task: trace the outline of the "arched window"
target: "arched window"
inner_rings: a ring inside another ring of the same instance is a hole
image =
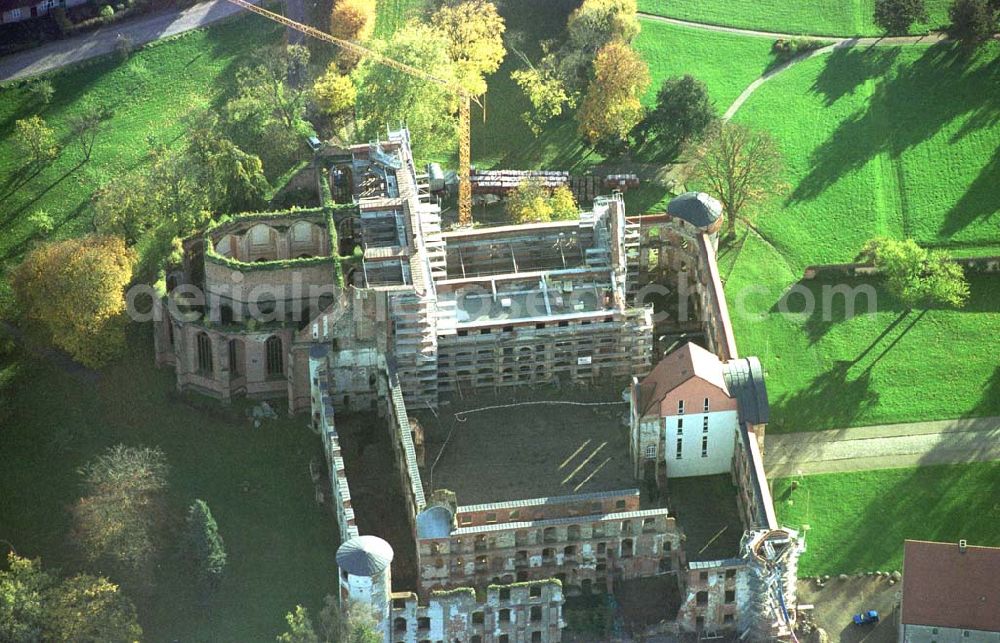
[[[271,228],[263,224],[257,224],[250,229],[251,244],[256,246],[267,245],[271,244]]]
[[[230,373],[232,377],[237,377],[242,375],[244,371],[243,366],[243,354],[242,347],[239,340],[235,339],[231,339],[228,343],[228,349]]]
[[[275,376],[284,374],[284,365],[282,345],[281,337],[273,336],[266,340],[266,368],[268,376]]]
[[[203,374],[212,374],[214,369],[213,364],[211,340],[206,333],[202,332],[198,334],[196,339],[197,345],[198,371]]]

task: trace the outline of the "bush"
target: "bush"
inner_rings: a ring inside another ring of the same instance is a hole
[[[27,89],[28,93],[38,102],[44,105],[48,105],[51,101],[54,95],[55,91],[53,84],[48,79],[34,79],[28,82]]]
[[[780,62],[786,61],[811,51],[822,48],[826,44],[824,41],[807,38],[794,38],[790,39],[777,39],[772,46],[772,52]]]
[[[115,45],[116,54],[122,62],[127,61],[134,49],[133,41],[127,36],[123,35],[119,35]]]
[[[37,210],[28,216],[28,222],[35,230],[39,236],[47,236],[53,231],[55,226],[52,216],[43,210]]]
[[[115,12],[113,7],[109,5],[104,5],[100,10],[99,14],[102,19],[108,19],[113,17]]]

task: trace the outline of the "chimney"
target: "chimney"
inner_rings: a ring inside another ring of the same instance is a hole
[[[961,539],[958,544],[959,546],[959,550],[962,554],[966,553],[967,547],[967,542],[965,539]]]

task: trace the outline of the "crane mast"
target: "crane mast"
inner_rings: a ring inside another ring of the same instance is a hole
[[[367,47],[351,41],[335,37],[318,29],[292,20],[263,8],[246,0],[227,0],[231,3],[309,36],[338,46],[347,51],[366,57],[396,70],[436,84],[458,97],[459,103],[459,123],[458,127],[459,155],[458,177],[459,181],[458,209],[459,213],[459,224],[463,226],[472,225],[471,183],[470,178],[471,148],[471,102],[476,99],[469,92],[459,85],[437,77],[425,71],[408,64],[395,60]]]

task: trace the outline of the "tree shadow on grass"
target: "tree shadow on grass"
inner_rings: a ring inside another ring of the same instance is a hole
[[[960,231],[977,222],[984,223],[997,216],[997,199],[1000,192],[1000,146],[994,152],[992,159],[985,165],[979,175],[969,186],[965,193],[952,207],[947,214],[943,225],[938,234],[941,238],[950,238]],[[1000,220],[996,220],[994,227],[1000,226]],[[993,117],[1000,118],[1000,111]]]
[[[984,387],[980,400],[968,415],[975,417],[982,417],[1000,415],[1000,366],[997,366]]]
[[[904,539],[913,539],[954,542],[963,537],[979,545],[999,545],[998,535],[994,527],[1000,515],[996,499],[990,491],[995,478],[995,463],[951,466],[926,466],[890,472],[863,472],[833,475],[838,478],[838,497],[821,504],[829,506],[842,500],[847,510],[843,512],[812,512],[807,521],[812,525],[812,546],[806,556],[821,561],[819,570],[806,564],[811,573],[847,573],[900,570]],[[796,503],[805,503],[815,481],[825,480],[823,494],[834,492],[828,476],[807,476],[792,494]],[[877,497],[871,498],[870,489],[877,489]]]
[[[768,311],[771,315],[807,315],[802,326],[812,345],[820,341],[835,325],[858,316],[889,310],[901,310],[902,306],[882,291],[875,288],[869,281],[845,276],[839,277],[825,276],[812,279],[801,279],[787,289]]]
[[[979,129],[1000,116],[1000,104],[993,92],[983,91],[983,87],[994,87],[1000,79],[1000,64],[986,64],[970,67],[965,64],[955,48],[949,45],[937,45],[929,48],[918,60],[901,67],[878,83],[868,105],[843,121],[826,143],[813,151],[810,173],[797,185],[786,202],[795,203],[814,199],[843,176],[859,169],[877,155],[885,153],[896,159],[906,150],[927,140],[949,123],[968,114],[974,114]],[[813,91],[834,96],[841,95],[851,83],[832,73],[824,79],[818,79]],[[962,135],[967,136],[977,131],[971,124]],[[857,85],[867,79],[859,75]],[[868,56],[885,56],[875,51]]]
[[[813,430],[851,426],[856,418],[879,403],[879,393],[871,389],[870,370],[865,370],[853,377],[849,374],[854,362],[837,361],[834,365],[816,377],[807,385],[797,392],[783,396],[775,401],[776,415],[780,420],[771,424],[785,431]]]
[[[899,48],[870,47],[860,48],[855,46],[838,48],[831,52],[825,60],[821,71],[812,85],[811,92],[823,95],[825,105],[829,107],[848,94],[853,94],[868,78],[879,78],[885,75],[892,67],[901,52]]]

